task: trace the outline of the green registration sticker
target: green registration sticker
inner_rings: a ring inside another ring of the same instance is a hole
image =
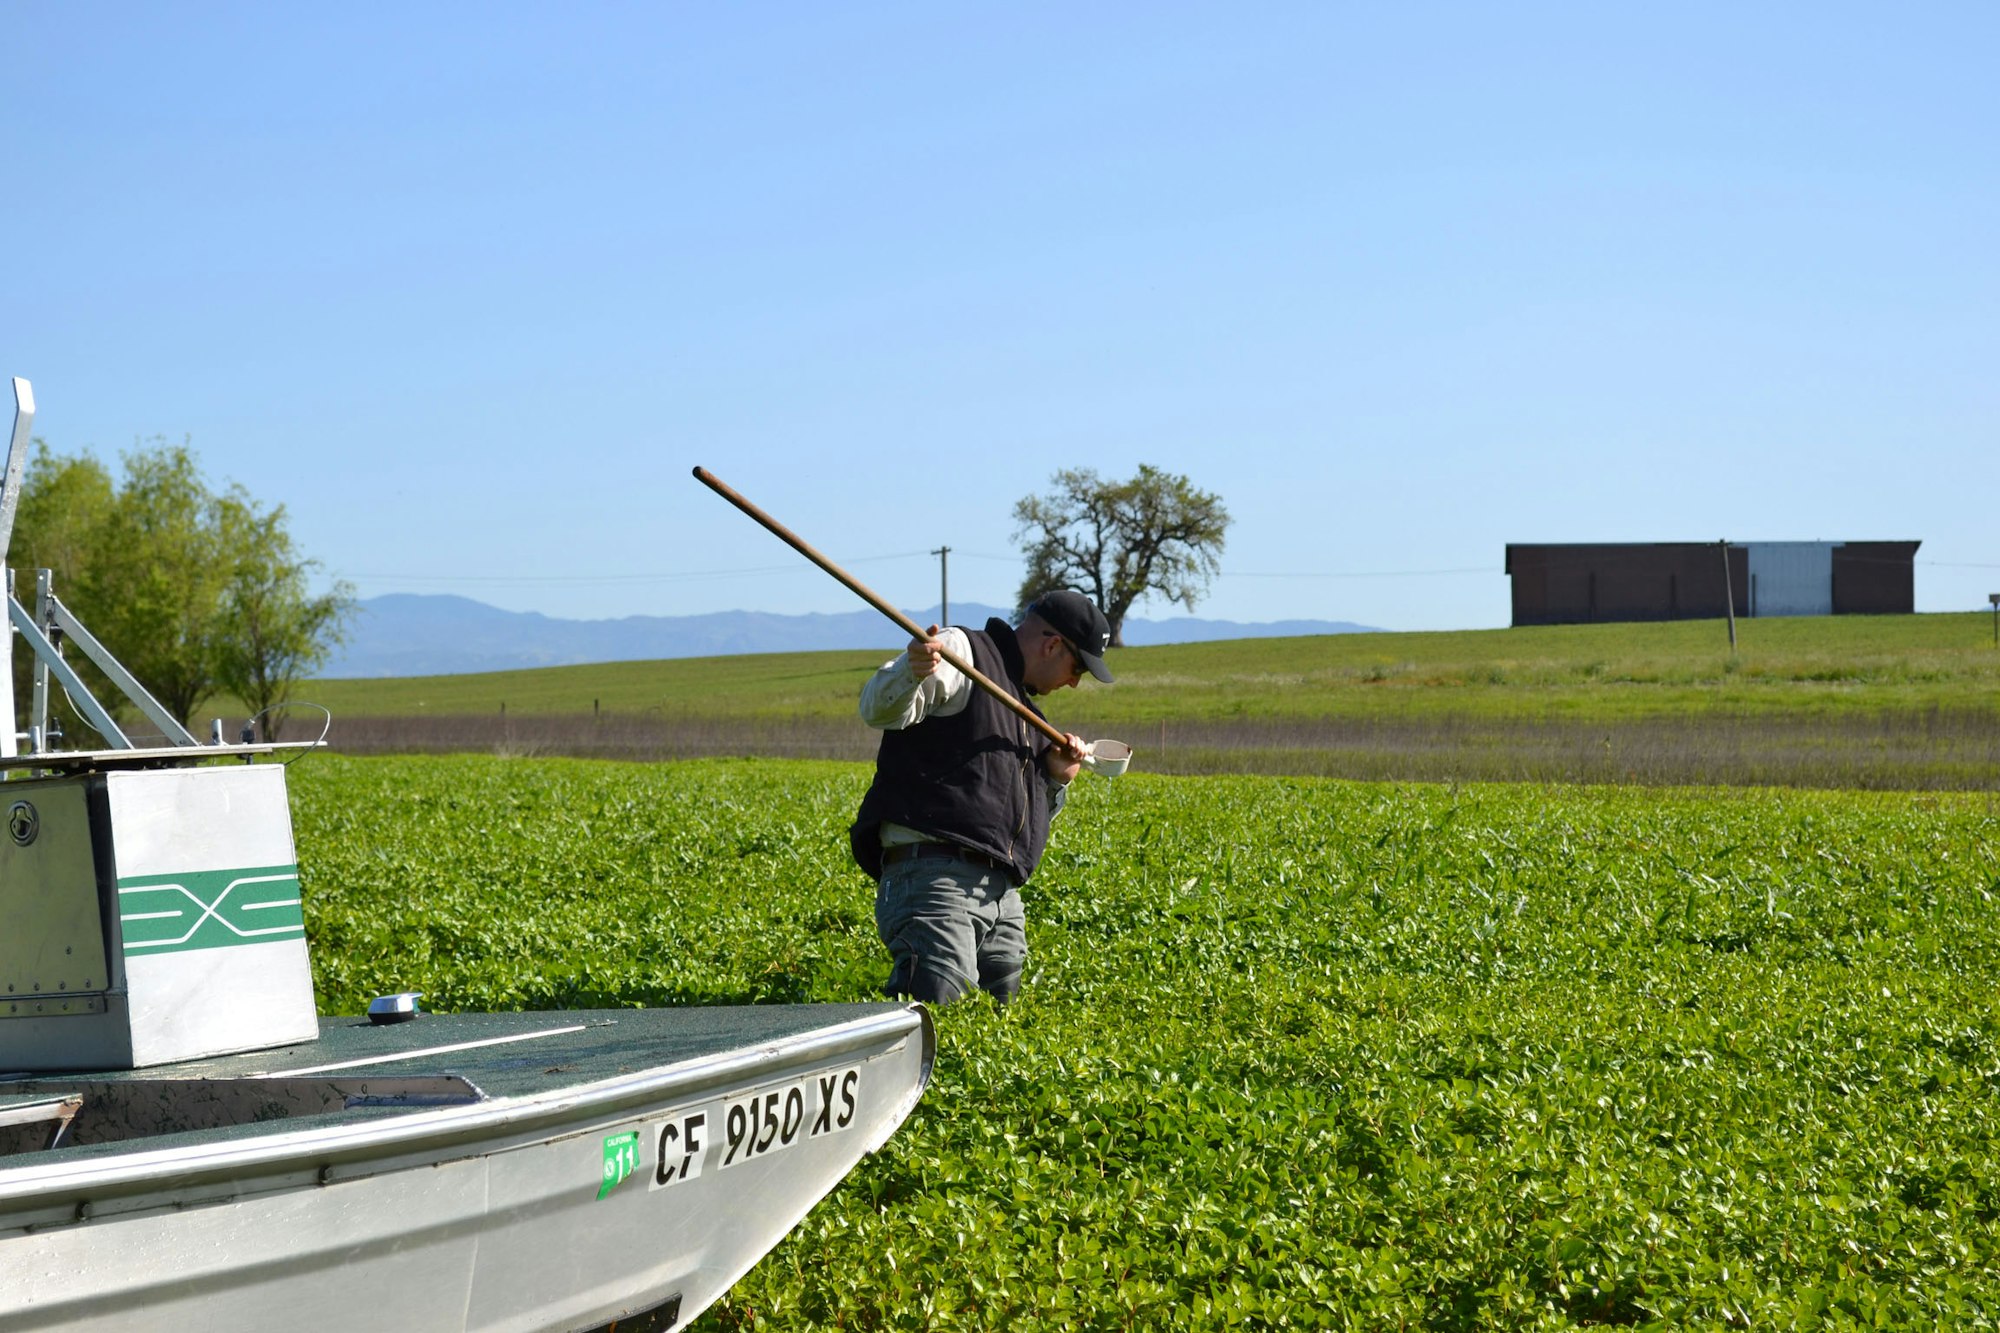
[[[602,1180],[597,1198],[601,1200],[637,1169],[639,1160],[639,1132],[634,1131],[605,1137]]]

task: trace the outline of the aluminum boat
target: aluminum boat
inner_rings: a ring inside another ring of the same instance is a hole
[[[380,997],[363,1016],[321,1018],[315,1008],[284,761],[319,743],[198,742],[88,633],[38,570],[32,610],[14,597],[8,569],[0,644],[0,862],[0,1327],[9,1330],[392,1328],[403,1330],[655,1330],[679,1327],[715,1301],[912,1112],[933,1068],[935,1029],[922,1007],[894,1003],[443,1015],[424,1013],[415,991]],[[66,644],[87,655],[158,733],[130,736],[62,655]],[[0,496],[0,555],[6,551],[34,399],[17,378],[15,426]],[[47,708],[59,686],[106,745],[87,751],[61,749]],[[32,707],[20,726],[10,661],[17,636],[34,652]]]

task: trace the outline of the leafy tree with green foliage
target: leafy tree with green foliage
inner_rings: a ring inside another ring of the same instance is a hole
[[[58,457],[39,438],[25,472],[9,551],[3,553],[13,578],[12,595],[31,611],[35,603],[35,570],[50,569],[57,594],[74,609],[78,605],[71,591],[78,584],[99,530],[115,500],[115,487],[109,472],[93,456]],[[31,698],[33,655],[18,645],[12,657],[16,701],[23,706]],[[82,654],[70,654],[70,660],[94,693],[104,699],[103,677]]]
[[[331,592],[313,596],[307,585],[319,562],[300,556],[286,527],[284,506],[260,513],[239,486],[219,501],[224,528],[236,545],[222,601],[215,664],[218,682],[263,720],[266,737],[275,740],[280,736],[287,702],[297,681],[325,662],[329,650],[343,638],[345,623],[353,608],[350,584],[340,583]]]
[[[318,563],[299,556],[287,528],[284,506],[264,510],[239,484],[218,495],[207,484],[188,445],[156,441],[124,458],[124,476],[118,486],[96,458],[55,456],[41,441],[25,479],[8,563],[18,569],[51,568],[57,596],[182,725],[217,690],[230,689],[255,711],[280,708],[297,679],[326,659],[353,604],[348,584],[314,597],[307,584]],[[29,664],[17,659],[17,697],[23,698]],[[96,688],[102,678],[87,669],[84,678]],[[32,586],[16,593],[31,602]],[[117,702],[97,691],[109,708]]]
[[[96,535],[92,550],[71,591],[56,589],[109,651],[185,726],[200,703],[216,689],[214,642],[229,558],[214,501],[188,447],[161,445],[125,456],[125,478]]]
[[[96,458],[86,455],[74,458],[54,456],[44,441],[37,439],[18,506],[8,565],[18,570],[51,569],[58,589],[73,584],[87,563],[96,529],[103,522],[114,501],[116,489],[109,473]],[[25,605],[32,600],[32,581],[25,586],[16,585],[15,594]]]
[[[1218,496],[1196,489],[1188,479],[1142,463],[1136,476],[1126,481],[1106,481],[1091,469],[1065,469],[1055,474],[1050,494],[1025,497],[1015,505],[1016,541],[1023,541],[1028,568],[1018,594],[1022,606],[1044,591],[1067,586],[1090,595],[1106,615],[1112,631],[1111,646],[1122,646],[1122,624],[1134,603],[1154,593],[1192,610],[1217,570],[1230,520]]]

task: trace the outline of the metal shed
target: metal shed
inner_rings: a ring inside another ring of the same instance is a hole
[[[1732,608],[1739,617],[1845,614],[1908,614],[1914,611],[1913,560],[1920,541],[1817,542],[1533,544],[1508,544],[1505,569],[1512,582],[1512,624],[1524,625],[1718,618]]]
[[[1749,582],[1749,616],[1820,616],[1833,614],[1832,575],[1832,554],[1836,544],[1827,542],[1756,542],[1746,544]]]

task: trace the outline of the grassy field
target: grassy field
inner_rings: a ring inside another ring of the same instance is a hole
[[[1119,684],[1065,692],[1047,705],[1055,721],[1086,736],[1116,736],[1138,747],[1140,767],[1165,773],[1258,773],[1383,779],[1699,783],[1957,789],[2000,787],[2000,661],[1987,616],[1966,614],[1741,621],[1734,656],[1721,621],[1246,640],[1122,650],[1112,656]],[[752,755],[857,759],[871,755],[875,738],[854,719],[859,682],[898,645],[890,628],[880,651],[685,659],[404,680],[311,682],[300,694],[333,711],[332,742],[349,752],[472,752],[641,758]],[[294,735],[318,720],[301,710]]]
[[[1115,650],[1110,659],[1119,684],[1063,696],[1062,706],[1101,723],[1140,731],[1157,722],[1454,716],[1616,719],[1685,717],[1693,713],[1825,715],[1893,709],[1999,709],[2000,660],[1986,615],[1943,615],[1742,620],[1733,657],[1722,621],[1545,627],[1433,633],[1378,633],[1229,641]],[[902,645],[887,624],[880,651],[733,656],[406,679],[313,681],[301,693],[341,715],[393,717],[451,715],[578,716],[600,711],[623,716],[749,720],[849,717],[861,678]]]
[[[1023,998],[1002,1015],[980,1000],[943,1010],[936,1078],[911,1121],[698,1325],[719,1329],[1568,1328],[1607,1324],[1671,1327],[1992,1327],[2000,1315],[2000,804],[1993,795],[1410,784],[1137,774],[1078,786],[1028,898],[1032,958]],[[437,1009],[868,999],[884,970],[867,881],[847,862],[843,832],[868,778],[865,764],[761,760],[646,765],[481,756],[362,759],[313,754],[291,769],[316,981],[326,1012],[352,1012],[383,990],[422,989]]]

